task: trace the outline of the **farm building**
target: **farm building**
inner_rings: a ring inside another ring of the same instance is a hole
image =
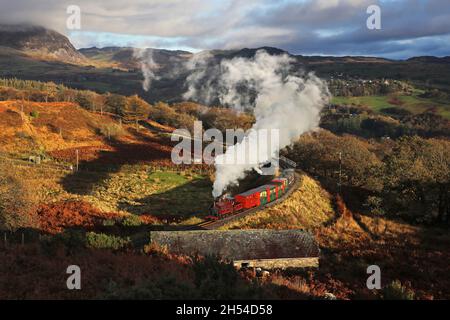
[[[152,242],[158,245],[167,247],[169,251],[179,254],[196,255],[216,255],[232,262],[236,268],[249,267],[259,267],[265,269],[275,269],[319,267],[319,248],[313,236],[309,233],[302,230],[270,230],[262,229],[260,230],[224,230],[168,231],[153,231],[150,236]]]

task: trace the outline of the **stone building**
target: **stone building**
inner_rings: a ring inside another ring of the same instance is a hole
[[[319,264],[319,248],[313,236],[308,232],[301,230],[272,230],[262,229],[260,230],[216,230],[174,231],[152,231],[150,235],[151,241],[160,246],[166,247],[171,252],[179,254],[196,255],[217,255],[233,263],[236,268],[249,267],[257,267],[265,269],[310,268],[317,268]]]

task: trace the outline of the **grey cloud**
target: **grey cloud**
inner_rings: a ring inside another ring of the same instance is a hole
[[[65,27],[66,14],[65,10],[68,4],[78,4],[82,11],[82,29],[91,33],[77,33],[77,43],[93,44],[97,41],[103,44],[108,40],[93,37],[91,32],[105,32],[158,37],[162,39],[148,43],[159,45],[169,44],[200,49],[213,49],[268,46],[274,46],[300,54],[318,53],[323,54],[381,54],[385,56],[397,56],[402,53],[411,54],[423,52],[425,47],[432,51],[428,54],[450,54],[450,44],[441,42],[450,32],[450,5],[447,1],[431,0],[294,0],[279,2],[264,0],[226,0],[220,1],[184,0],[128,0],[90,1],[48,0],[32,1],[18,0],[12,1],[1,0],[0,23],[16,23],[24,22],[41,24],[67,34]],[[366,28],[366,7],[373,3],[380,4],[382,11],[382,30],[371,31]],[[411,40],[406,49],[404,40]]]

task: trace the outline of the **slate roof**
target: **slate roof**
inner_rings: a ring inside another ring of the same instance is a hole
[[[318,257],[320,250],[313,236],[309,233],[302,230],[270,230],[262,229],[260,230],[218,230],[172,231],[152,231],[150,237],[152,242],[165,246],[172,252],[180,254],[195,255],[195,254],[206,255],[217,255],[230,260],[247,260],[270,259]]]

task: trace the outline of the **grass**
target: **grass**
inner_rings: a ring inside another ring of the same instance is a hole
[[[151,198],[152,207],[160,213],[165,214],[173,214],[191,217],[195,215],[196,217],[200,216],[204,216],[208,214],[208,209],[213,200],[211,194],[211,182],[207,177],[191,172],[181,172],[157,171],[150,174],[148,180],[150,184],[154,185],[157,190],[155,193],[159,198]],[[196,222],[199,218],[192,220]]]
[[[106,179],[102,178],[95,182],[91,192],[87,194],[79,194],[75,191],[66,191],[60,182],[69,172],[62,171],[40,166],[24,167],[17,167],[24,179],[36,182],[39,186],[36,191],[41,203],[52,203],[58,201],[75,200],[89,203],[103,212],[116,212],[120,214],[149,215],[172,224],[190,225],[200,223],[209,212],[209,207],[213,200],[211,193],[212,188],[210,178],[193,172],[157,171],[148,174],[149,166],[131,165],[122,168],[117,172],[111,172]],[[95,180],[95,172],[88,172],[89,177]],[[80,177],[80,181],[72,182],[83,185],[84,177]]]
[[[387,102],[388,98],[387,96],[367,96],[347,97],[337,96],[332,98],[332,103],[337,104],[347,104],[362,105],[370,107],[373,110],[378,112],[382,109],[386,107],[395,106]]]
[[[208,214],[208,208],[212,202],[211,187],[211,182],[209,178],[194,172],[156,171],[149,173],[150,166],[129,165],[133,170],[123,168],[117,172],[109,174],[108,178],[97,183],[89,195],[82,196],[83,200],[93,204],[101,210],[111,212],[122,212],[140,215],[144,214],[162,218],[170,217],[169,222],[174,223],[181,223],[188,219],[195,217],[202,217]]]
[[[224,229],[255,229],[259,228],[278,229],[314,229],[329,221],[334,216],[333,201],[330,194],[321,187],[319,183],[308,176],[305,175],[301,177],[300,187],[290,195],[290,197],[281,203],[239,220],[228,224],[222,227]]]
[[[190,181],[187,177],[175,172],[160,171],[156,171],[156,172],[151,173],[148,178],[150,183],[155,183],[159,184],[163,186],[162,190],[166,189],[166,190],[174,186],[177,186],[182,185]]]
[[[399,107],[407,110],[415,114],[417,114],[425,111],[431,107],[436,107],[440,115],[450,120],[450,101],[441,101],[429,98],[422,98],[418,95],[422,93],[420,90],[416,90],[412,95],[399,95],[377,96],[368,96],[346,97],[333,97],[332,103],[337,104],[352,104],[356,105],[367,106],[376,112],[381,113],[384,108],[393,107]],[[393,103],[394,99],[399,102]]]

